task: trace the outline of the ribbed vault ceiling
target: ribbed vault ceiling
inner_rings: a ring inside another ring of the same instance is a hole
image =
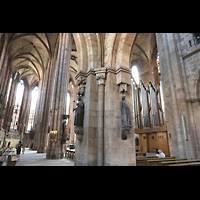
[[[133,46],[131,53],[131,66],[136,65],[138,66],[140,71],[144,73],[144,72],[149,70],[149,68],[151,65],[152,58],[152,54],[156,47],[156,41],[155,34],[153,33],[138,33]]]
[[[45,70],[47,70],[50,59],[53,55],[55,48],[58,36],[58,33],[14,33],[10,35],[10,39],[8,49],[8,60],[9,68],[10,66],[12,72],[18,71],[21,75],[21,79],[26,78],[30,86],[33,82],[40,80]]]

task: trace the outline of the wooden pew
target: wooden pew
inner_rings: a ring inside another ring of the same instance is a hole
[[[6,165],[9,166],[15,166],[17,161],[17,157],[15,153],[15,149],[13,148],[7,148],[4,152],[0,158],[0,166],[2,166],[2,165],[6,158],[7,160],[7,161]]]
[[[169,162],[172,161],[170,162],[175,161],[176,162],[180,161],[187,160],[187,158],[170,158],[166,157],[164,158],[160,158],[153,160],[146,160],[146,166],[160,166],[160,163],[166,161],[166,162],[169,161]]]
[[[185,163],[173,164],[167,166],[199,166],[200,164],[200,162],[191,162],[187,163]]]
[[[5,147],[2,149],[0,150],[2,150],[1,153],[0,162],[0,166],[2,166],[4,162],[8,155],[9,151],[9,149]]]
[[[142,157],[146,156],[146,153],[140,152],[136,152],[136,157]]]
[[[5,158],[6,158],[6,153],[4,156],[3,154],[0,158],[0,165],[1,167],[3,163]]]
[[[0,149],[0,156],[2,156],[4,152],[5,152],[7,148],[5,147],[4,147]]]
[[[150,160],[161,160],[161,162],[164,158],[166,160],[171,159],[175,159],[175,157],[169,157],[159,158],[155,156],[150,156],[152,157],[136,157],[136,166],[146,166],[147,165],[147,161]]]
[[[12,152],[8,155],[7,166],[16,166],[17,159],[17,155],[13,152]]]
[[[145,166],[146,164],[146,160],[149,159],[149,160],[153,159],[157,159],[156,155],[155,157],[136,157],[136,166]]]
[[[181,164],[183,164],[183,166],[187,166],[188,166],[190,165],[186,163],[191,163],[193,165],[192,163],[196,163],[199,162],[200,164],[200,159],[195,159],[189,160],[185,159],[187,160],[181,160],[169,161],[165,161],[160,163],[160,166],[172,166],[177,165],[178,166],[182,166]]]

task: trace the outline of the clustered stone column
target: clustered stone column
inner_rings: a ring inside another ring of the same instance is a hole
[[[61,133],[61,127],[62,117],[66,112],[67,94],[68,90],[70,65],[71,51],[72,37],[71,33],[61,33],[60,36],[59,47],[57,60],[56,73],[54,89],[55,88],[53,99],[53,103],[51,115],[50,131],[57,131],[57,141],[55,142],[48,141],[48,145],[46,157],[49,159],[58,159],[63,158],[64,154],[64,150],[63,146],[64,146],[61,142],[62,138]]]
[[[122,100],[122,96],[126,96],[126,103],[130,109],[130,117],[132,122],[133,120],[132,95],[131,80],[131,72],[129,68],[123,68],[121,67],[116,70],[112,68],[100,68],[93,70],[88,70],[84,75],[86,78],[85,109],[84,118],[84,132],[82,140],[76,140],[76,148],[75,165],[96,165],[100,166],[119,165],[135,165],[135,147],[134,126],[129,127],[129,131],[127,135],[126,140],[122,139],[120,101]],[[77,78],[81,75],[79,71],[76,76]]]
[[[11,121],[13,111],[14,109],[14,105],[16,97],[17,88],[20,78],[19,72],[14,78],[13,76],[13,79],[11,87],[8,101],[6,109],[6,112],[3,125],[3,128],[6,129],[6,125],[7,126],[9,125],[10,127],[10,123],[12,120]]]
[[[120,103],[122,99],[122,95],[126,97],[126,103],[129,107],[131,112],[131,121],[133,121],[132,95],[131,80],[131,72],[129,68],[121,67],[116,70],[112,68],[107,68],[106,80],[105,89],[104,121],[104,165],[107,166],[111,165],[115,166],[132,166],[136,164],[135,157],[135,145],[134,130],[134,126],[131,127],[126,139],[122,138],[122,129],[121,116]]]
[[[24,94],[23,97],[21,106],[19,115],[18,124],[19,124],[18,126],[18,130],[20,134],[20,139],[23,143],[23,138],[25,130],[27,126],[28,122],[26,124],[26,118],[28,118],[30,112],[31,96],[31,89],[28,84],[25,84]]]
[[[18,73],[16,73],[13,79],[10,92],[8,101],[6,109],[5,118],[4,117],[3,127],[5,131],[4,142],[3,140],[3,144],[4,146],[7,132],[8,130],[9,132],[10,124],[12,121],[12,116],[14,109],[14,103],[15,103],[17,87],[20,79],[20,74]]]

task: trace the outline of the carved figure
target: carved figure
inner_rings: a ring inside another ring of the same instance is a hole
[[[83,127],[84,110],[84,105],[82,101],[80,95],[78,99],[77,107],[72,110],[74,111],[75,109],[75,113],[74,124],[76,127]]]
[[[122,139],[125,140],[127,139],[127,134],[130,133],[131,123],[131,114],[129,106],[125,103],[125,96],[122,96],[122,101],[120,102],[121,116],[121,121],[122,135]]]
[[[69,115],[63,115],[61,132],[61,144],[67,143],[65,142],[68,140],[67,129],[67,119],[69,119]]]
[[[122,128],[125,128],[130,127],[131,129],[131,114],[130,109],[126,103],[125,102],[125,96],[122,96],[122,101],[120,102],[121,116],[121,124]]]

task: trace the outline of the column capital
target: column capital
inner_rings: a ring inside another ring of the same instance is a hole
[[[96,79],[97,81],[98,79],[98,85],[105,85],[106,75],[106,68],[98,68],[100,69],[95,69]]]
[[[127,67],[120,67],[116,70],[117,78],[116,76],[117,80],[117,85],[124,84],[131,85],[131,70]]]

